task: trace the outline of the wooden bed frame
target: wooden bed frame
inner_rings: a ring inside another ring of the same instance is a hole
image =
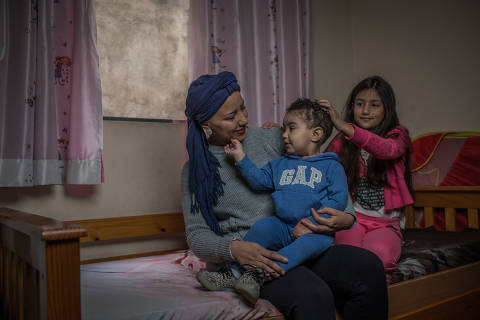
[[[80,242],[89,242],[150,236],[166,233],[184,232],[182,213],[162,214],[115,218],[74,221],[66,223],[36,215],[0,207],[0,319],[14,319],[81,319],[80,288]],[[480,262],[470,264],[388,286],[390,319],[477,319],[480,311]],[[434,208],[445,208],[446,230],[455,231],[455,209],[460,208],[468,208],[468,226],[479,230],[480,187],[417,187],[415,191],[415,207],[420,207],[424,209],[426,226],[432,226]],[[81,262],[87,263],[158,254],[163,252],[155,252],[93,260]],[[414,206],[406,208],[407,228],[414,228]],[[265,319],[276,320],[283,319],[283,317],[271,317]]]

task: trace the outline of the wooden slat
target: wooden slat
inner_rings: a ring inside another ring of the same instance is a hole
[[[3,301],[5,300],[4,285],[5,281],[4,280],[5,275],[4,260],[4,247],[2,246],[0,246],[0,314],[3,307]]]
[[[456,225],[455,212],[456,212],[455,208],[452,208],[449,207],[445,208],[445,230],[448,231],[456,231]]]
[[[405,220],[406,218],[405,227],[408,228],[415,228],[415,224],[414,207],[412,206],[407,206],[405,209]]]
[[[468,227],[474,229],[479,229],[479,218],[478,209],[468,209]]]
[[[32,319],[40,319],[41,312],[40,299],[40,272],[34,268],[31,268],[31,272],[30,274],[32,278],[31,280],[32,290],[32,295],[31,299],[32,303],[32,307],[31,311],[32,315]]]
[[[9,319],[11,304],[11,274],[10,265],[11,257],[11,253],[8,249],[6,252],[4,267],[5,265],[5,293],[6,295],[4,301],[3,319]]]
[[[35,282],[37,281],[35,275],[36,271],[27,263],[25,264],[24,273],[25,282],[24,289],[25,294],[24,303],[24,309],[25,319],[35,319],[34,315],[38,314],[38,305],[36,302],[35,298],[38,297],[38,290],[36,290],[37,287]]]
[[[80,285],[80,246],[78,240],[61,241],[49,242],[46,249],[47,275],[48,319],[56,319],[60,320],[64,319],[81,320]]]
[[[71,223],[76,224],[81,226],[87,230],[89,236],[81,238],[81,242],[90,242],[97,241],[151,236],[169,233],[185,232],[184,222],[182,213],[167,213],[163,214],[155,214],[138,216],[120,217],[97,219],[69,221]]]
[[[424,211],[425,227],[429,227],[434,226],[434,208],[432,207],[426,207],[425,206]]]
[[[18,292],[17,288],[18,286],[17,279],[18,281],[17,273],[18,275],[17,263],[18,259],[16,255],[12,252],[12,259],[11,259],[9,268],[11,269],[11,294],[10,292],[11,297],[11,301],[10,306],[11,313],[16,319],[16,316],[18,308]]]
[[[18,260],[17,266],[18,270],[17,275],[17,283],[18,305],[17,310],[18,318],[19,320],[23,320],[24,318],[24,301],[25,297],[24,292],[24,265],[25,265],[24,261],[20,260]]]

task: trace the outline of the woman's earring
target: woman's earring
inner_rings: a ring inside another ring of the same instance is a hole
[[[211,128],[207,126],[208,127],[203,127],[203,130],[205,134],[207,141],[213,133],[212,129]]]

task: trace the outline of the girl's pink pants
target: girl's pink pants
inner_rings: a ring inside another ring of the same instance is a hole
[[[345,244],[360,247],[374,252],[382,261],[386,271],[392,271],[396,269],[401,253],[402,242],[403,238],[400,229],[399,222],[399,218],[380,218],[367,216],[357,212],[357,224],[350,229],[336,232],[334,244]]]

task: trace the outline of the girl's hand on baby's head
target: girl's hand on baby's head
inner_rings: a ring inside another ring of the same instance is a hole
[[[320,99],[318,102],[319,104],[330,116],[334,125],[337,126],[337,123],[343,121],[338,113],[334,107],[329,100],[325,99]]]
[[[343,133],[348,136],[352,136],[353,134],[353,127],[342,119],[340,115],[335,108],[330,102],[329,100],[325,99],[320,99],[318,102],[321,107],[329,114],[333,124],[337,130]]]

